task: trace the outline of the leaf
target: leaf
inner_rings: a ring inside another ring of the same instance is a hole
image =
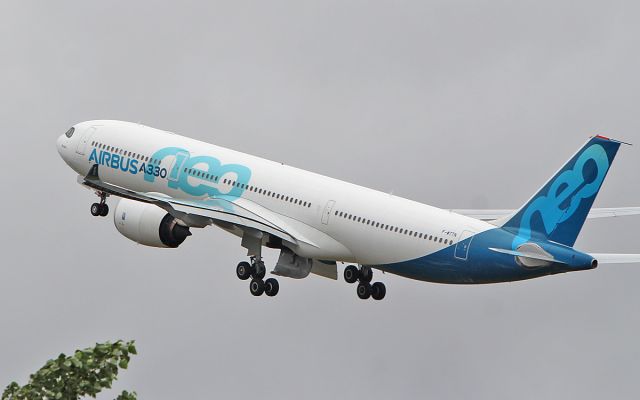
[[[105,388],[111,388],[118,375],[119,369],[127,369],[130,359],[130,354],[136,354],[133,341],[127,342],[119,341],[113,344],[109,343],[98,343],[92,348],[76,351],[70,358],[61,353],[56,359],[47,361],[46,365],[30,376],[29,383],[22,387],[13,381],[2,394],[2,400],[40,400],[45,399],[68,400],[76,400],[88,396],[94,397]],[[117,399],[122,400],[137,400],[136,392],[129,393],[125,391]]]

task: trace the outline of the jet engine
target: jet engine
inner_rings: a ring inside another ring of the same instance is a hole
[[[121,199],[116,208],[114,215],[114,223],[118,231],[127,238],[133,241],[146,246],[162,248],[178,248],[191,233],[188,227],[180,224],[180,222],[163,209],[155,205],[126,199]]]

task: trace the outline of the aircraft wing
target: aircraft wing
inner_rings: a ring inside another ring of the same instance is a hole
[[[228,198],[224,196],[199,200],[185,200],[172,198],[158,193],[146,193],[136,192],[101,181],[98,175],[98,166],[94,165],[86,177],[78,176],[78,182],[86,187],[120,197],[156,205],[164,209],[170,214],[192,227],[204,227],[216,223],[223,226],[250,229],[267,233],[294,244],[301,242],[317,247],[313,242],[282,219],[275,213],[248,200],[239,198]]]
[[[500,209],[488,209],[484,210],[478,209],[477,210],[471,209],[453,209],[449,211],[459,214],[486,221],[493,221],[513,214],[518,210]],[[640,207],[619,207],[615,208],[592,208],[588,214],[587,219],[607,218],[614,217],[620,217],[636,215],[640,215]]]
[[[590,255],[596,259],[601,264],[621,264],[640,263],[640,254],[620,254],[590,253]]]

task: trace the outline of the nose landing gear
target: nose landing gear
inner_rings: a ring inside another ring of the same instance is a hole
[[[252,256],[251,263],[247,262],[241,262],[237,265],[236,272],[238,278],[242,280],[247,280],[251,277],[251,281],[249,287],[251,295],[260,296],[264,294],[270,297],[276,296],[279,291],[279,284],[277,280],[273,278],[270,278],[265,281],[263,279],[266,274],[266,269],[262,260]]]
[[[91,213],[94,217],[105,217],[107,216],[109,212],[109,208],[107,204],[106,203],[107,194],[105,193],[100,192],[96,193],[98,194],[100,198],[100,202],[98,203],[94,203],[92,204],[90,209]]]
[[[347,283],[354,283],[359,280],[356,291],[359,298],[365,300],[371,297],[375,300],[382,300],[386,294],[386,286],[380,282],[371,283],[373,276],[373,270],[369,267],[363,266],[359,268],[354,265],[348,265],[344,271],[344,278]]]

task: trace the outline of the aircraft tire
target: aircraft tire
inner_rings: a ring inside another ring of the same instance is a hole
[[[265,264],[259,263],[261,264],[254,264],[252,267],[252,272],[251,276],[255,279],[261,280],[265,277],[266,273],[266,269],[264,265]]]
[[[109,207],[106,203],[104,204],[100,204],[100,216],[102,217],[106,217],[109,213]]]
[[[101,215],[101,207],[99,203],[93,203],[91,206],[90,210],[92,215],[96,217]]]
[[[383,283],[379,282],[375,282],[372,286],[371,291],[371,295],[374,300],[381,300],[385,297],[386,293],[386,287]]]
[[[370,283],[372,280],[373,276],[373,272],[371,268],[370,267],[362,266],[359,272],[359,278],[360,282],[366,283]]]
[[[346,282],[350,284],[354,283],[358,281],[359,273],[359,271],[357,267],[353,265],[350,265],[345,268],[344,273],[344,278]]]
[[[371,295],[371,293],[372,289],[370,284],[365,282],[360,282],[357,286],[357,294],[360,299],[364,300],[368,299]]]
[[[273,278],[270,278],[266,280],[264,287],[264,291],[267,296],[272,297],[276,296],[278,294],[279,290],[279,284],[277,280]]]
[[[247,262],[240,262],[237,266],[236,271],[237,277],[241,280],[246,280],[250,278],[251,276],[251,265]]]
[[[250,283],[250,291],[252,295],[256,296],[260,296],[264,293],[265,287],[265,282],[260,279],[253,279]]]

